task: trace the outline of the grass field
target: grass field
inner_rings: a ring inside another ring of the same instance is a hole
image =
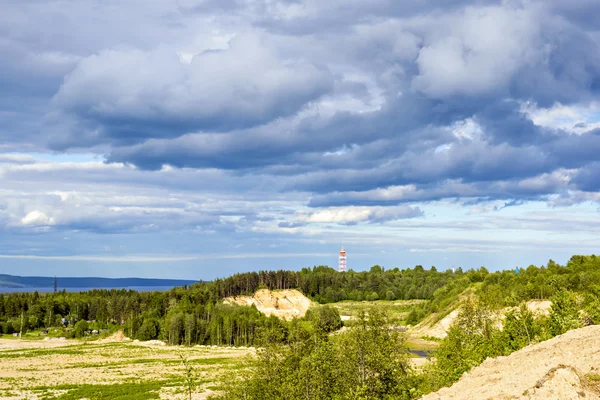
[[[337,308],[344,321],[350,321],[358,315],[361,311],[368,312],[369,309],[375,307],[386,312],[393,322],[399,325],[404,325],[407,317],[413,307],[427,301],[425,300],[402,300],[390,301],[381,300],[377,301],[344,301],[332,304],[330,305]]]
[[[148,343],[120,342],[35,341],[7,339],[0,339],[0,399],[58,399],[62,400],[79,399],[183,399],[188,398],[187,371],[183,359],[191,369],[193,399],[204,399],[215,390],[219,390],[233,376],[237,376],[247,365],[246,357],[253,349],[199,346],[194,347],[162,346]]]

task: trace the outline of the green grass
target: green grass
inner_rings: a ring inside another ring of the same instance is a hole
[[[406,319],[411,310],[418,305],[427,301],[425,300],[395,300],[393,301],[379,300],[377,301],[346,301],[330,304],[330,306],[336,307],[342,316],[349,316],[356,317],[361,311],[366,312],[371,308],[375,307],[386,312],[394,323],[401,325],[405,324]],[[352,325],[351,319],[350,321],[344,321],[346,325]]]
[[[41,390],[67,390],[67,393],[56,396],[45,394],[47,400],[78,400],[84,398],[92,400],[101,399],[128,400],[135,400],[160,399],[158,391],[164,386],[164,382],[147,382],[145,383],[131,383],[103,385],[86,385],[74,386],[66,385],[40,389]]]
[[[0,360],[4,359],[23,358],[28,358],[44,356],[63,355],[81,355],[86,353],[81,350],[70,349],[60,348],[54,349],[45,349],[25,350],[21,349],[9,350],[0,352]]]
[[[590,373],[586,375],[585,376],[585,377],[588,381],[593,382],[600,382],[600,374],[596,373]]]

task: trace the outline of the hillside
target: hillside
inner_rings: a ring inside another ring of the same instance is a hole
[[[135,287],[168,286],[182,286],[196,283],[196,281],[190,280],[166,279],[130,278],[111,278],[89,277],[57,277],[58,288],[80,288],[84,289],[97,288],[118,288]],[[0,274],[0,288],[47,288],[52,289],[54,284],[55,277],[29,276],[19,276]]]
[[[267,316],[274,315],[280,318],[288,320],[297,317],[303,317],[311,304],[311,301],[299,291],[293,289],[287,290],[271,291],[267,289],[260,289],[252,296],[238,296],[225,298],[223,301],[227,304],[236,304],[244,306],[248,306],[255,305],[258,310]]]
[[[415,336],[425,337],[427,336],[442,339],[447,336],[447,331],[458,316],[460,303],[456,302],[451,304],[444,312],[431,314],[409,331]],[[536,315],[542,315],[546,316],[550,313],[551,302],[547,300],[531,300],[526,302],[527,308]],[[501,327],[502,323],[502,319],[507,312],[516,307],[506,307],[498,312],[497,316],[497,322]]]
[[[600,366],[600,326],[590,326],[571,331],[547,341],[524,348],[508,356],[487,360],[467,373],[454,385],[423,397],[423,400],[504,399],[600,399],[600,392],[596,379],[600,377],[598,373]]]

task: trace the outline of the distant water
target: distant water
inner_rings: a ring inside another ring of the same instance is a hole
[[[431,351],[425,350],[417,350],[409,349],[409,352],[416,355],[421,358],[427,358],[431,355]]]
[[[109,290],[114,289],[119,290],[123,289],[130,290],[146,292],[151,291],[167,291],[173,288],[175,286],[132,286],[128,287],[103,287],[87,288],[83,287],[73,288],[64,288],[58,287],[58,291],[66,290],[68,292],[79,292],[88,291],[96,289],[104,289]],[[0,287],[0,293],[31,293],[37,291],[41,293],[49,293],[54,291],[53,287],[49,287],[37,288],[33,287],[19,288],[6,288]]]

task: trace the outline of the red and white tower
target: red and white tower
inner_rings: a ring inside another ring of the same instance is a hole
[[[346,252],[343,247],[342,248],[339,253],[338,262],[338,271],[341,272],[346,272]]]

